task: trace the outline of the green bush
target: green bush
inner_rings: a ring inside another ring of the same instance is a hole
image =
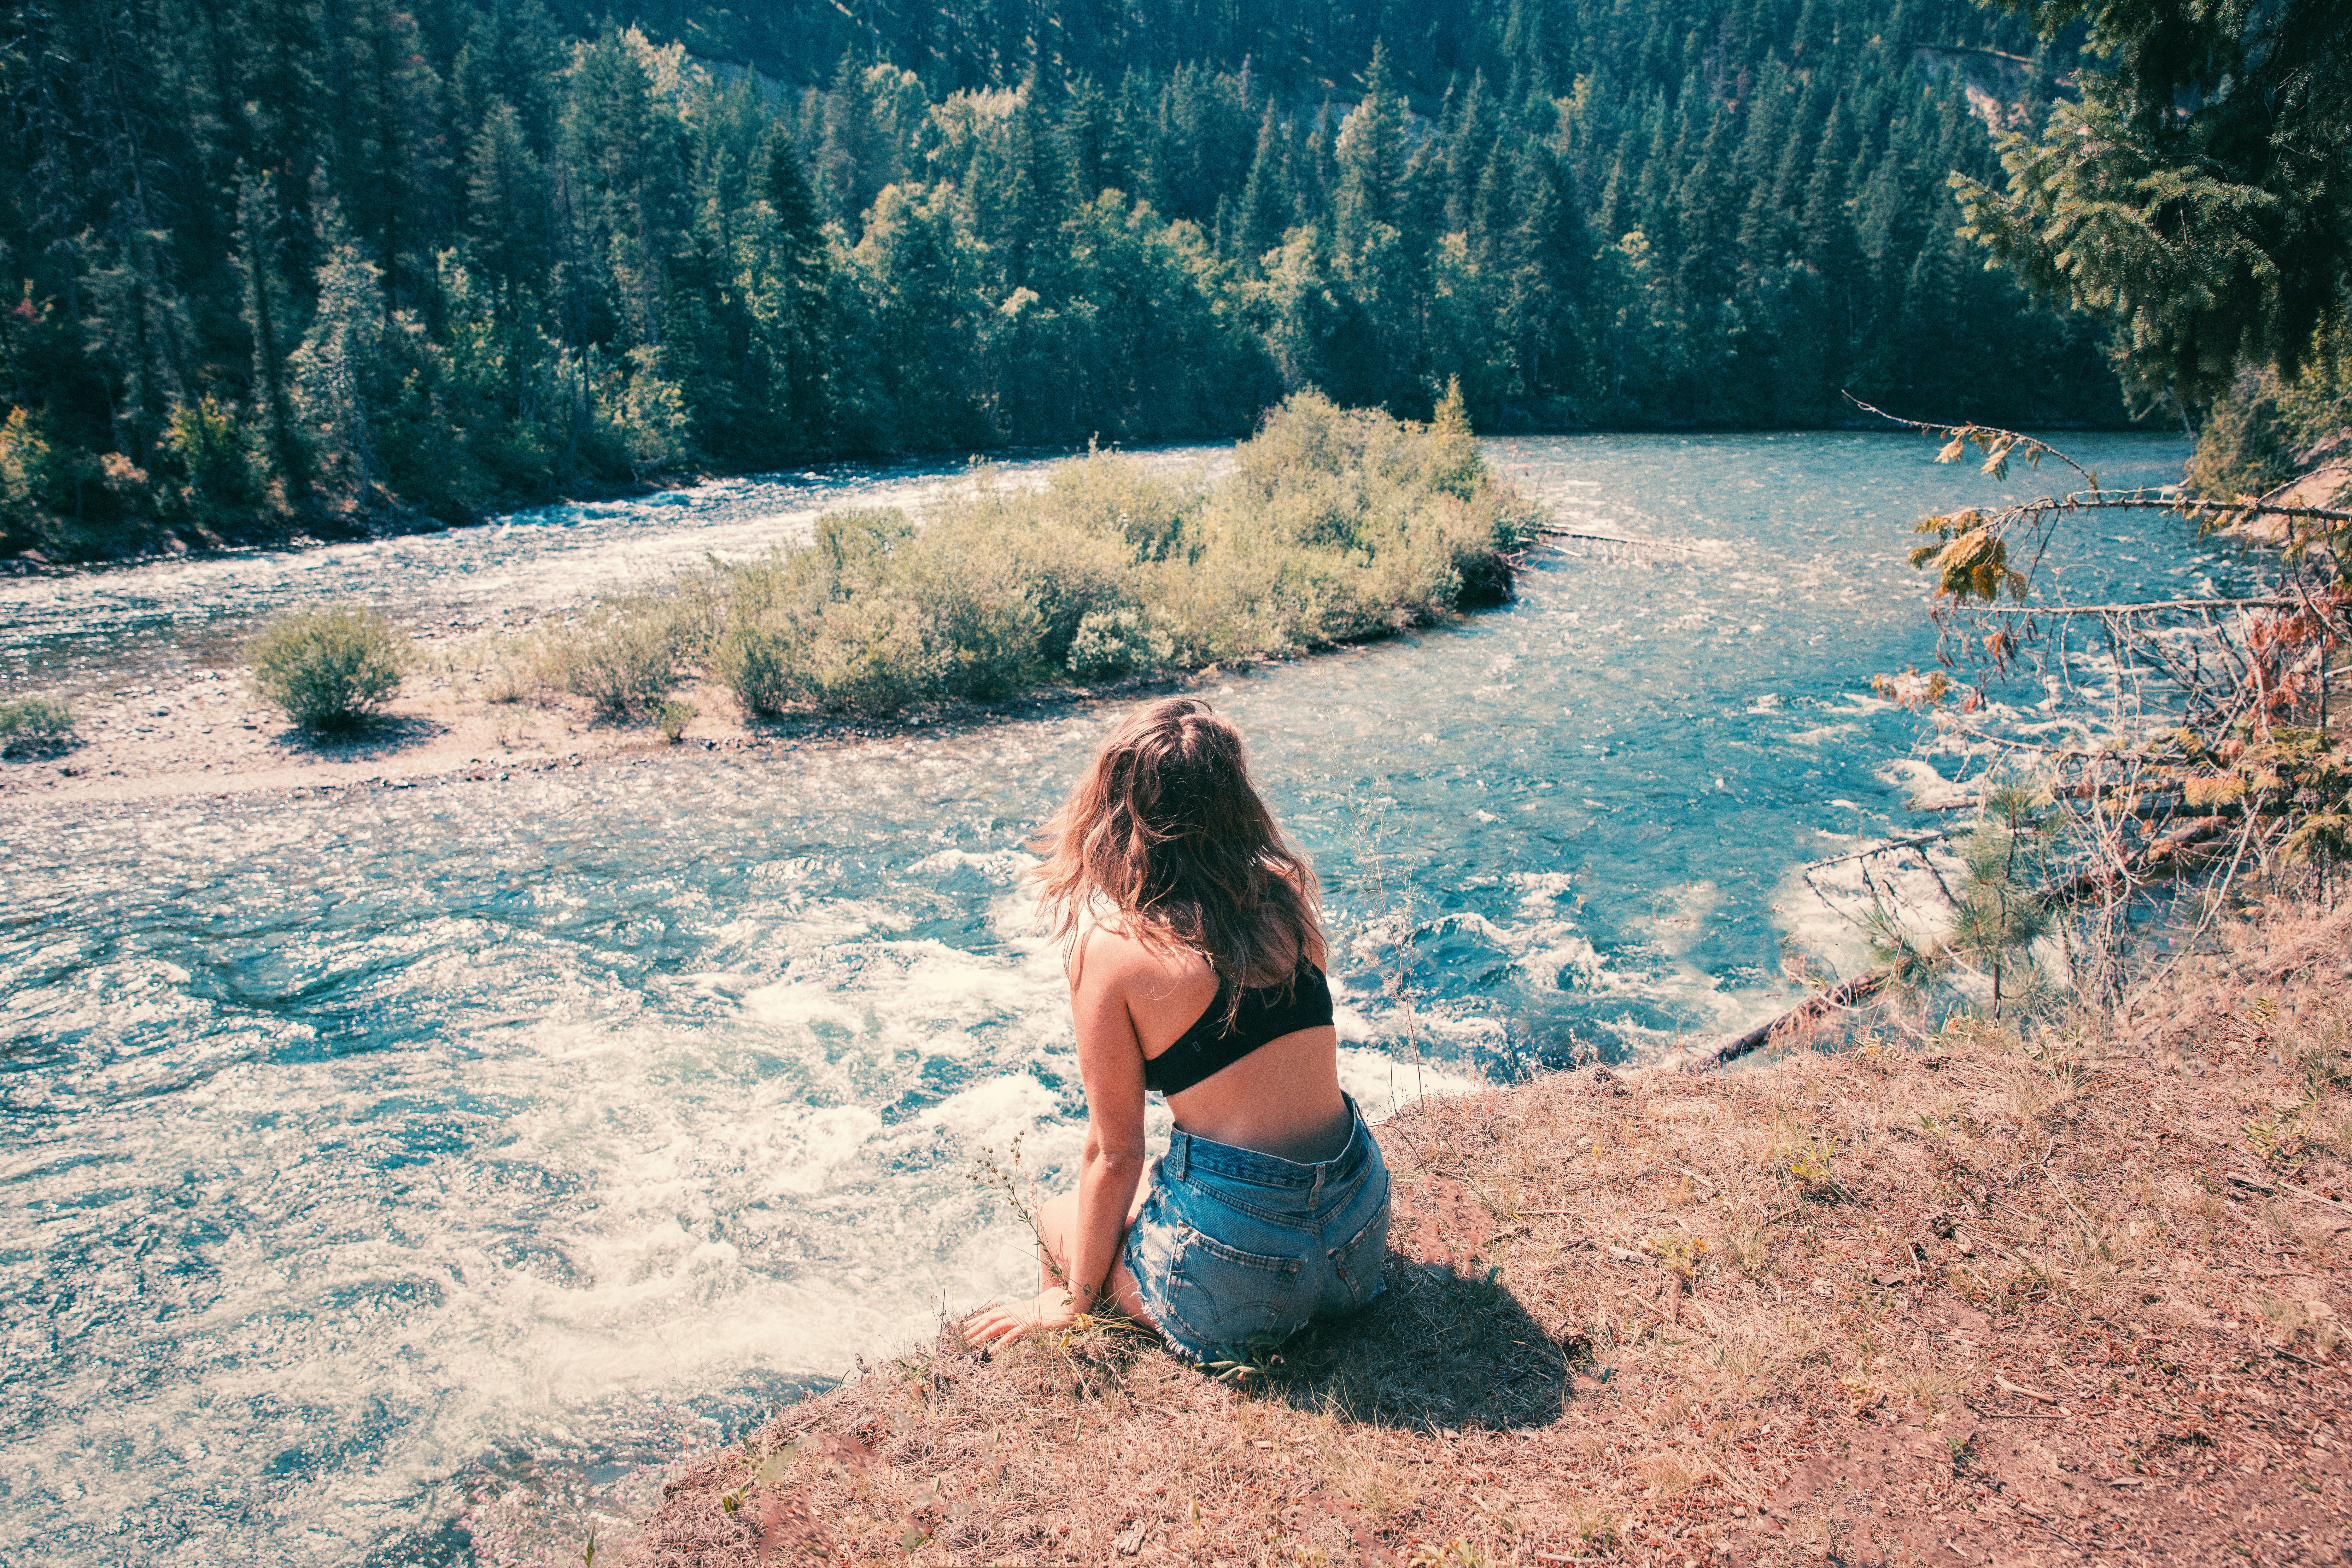
[[[1072,642],[1067,662],[1071,672],[1084,679],[1115,677],[1167,664],[1173,650],[1168,636],[1150,627],[1142,613],[1131,608],[1091,612],[1082,619]]]
[[[2184,475],[2184,488],[2190,496],[2219,500],[2263,494],[2299,477],[2310,468],[2331,441],[2352,425],[2352,324],[2339,323],[2322,335],[2326,353],[2309,363],[2290,381],[2263,367],[2241,370],[2231,389],[2208,410]],[[2339,447],[2328,454],[2339,458],[2346,455]]]
[[[616,718],[640,714],[658,705],[680,679],[680,628],[674,617],[655,605],[626,605],[601,607],[583,623],[547,634],[538,648],[538,671],[547,685],[593,700],[603,714]]]
[[[67,748],[73,741],[75,725],[71,708],[61,700],[46,697],[32,697],[0,703],[0,756],[40,755]]]
[[[1041,489],[1011,489],[984,469],[973,492],[942,503],[921,527],[899,510],[851,511],[821,518],[808,542],[681,583],[663,603],[693,605],[689,612],[609,606],[559,683],[572,690],[652,691],[683,663],[702,661],[748,713],[764,716],[807,710],[876,715],[936,698],[993,699],[1052,679],[1089,679],[1334,645],[1428,623],[1508,594],[1512,554],[1532,538],[1536,511],[1487,472],[1456,397],[1427,426],[1339,407],[1311,391],[1290,399],[1237,454],[1237,472],[1213,483],[1099,451],[1055,468]],[[656,632],[661,615],[687,616],[691,632]]]
[[[321,732],[348,729],[377,710],[396,692],[410,658],[410,646],[379,612],[362,605],[332,605],[279,616],[246,645],[252,686],[260,696],[284,709],[299,726]]]

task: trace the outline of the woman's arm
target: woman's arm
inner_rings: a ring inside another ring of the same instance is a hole
[[[1142,955],[1126,942],[1104,941],[1096,963],[1079,968],[1073,978],[1072,1001],[1081,1074],[1088,1107],[1089,1127],[1080,1173],[1077,1213],[1066,1265],[1076,1310],[1090,1310],[1100,1297],[1122,1242],[1130,1204],[1143,1172],[1145,1151],[1145,1096],[1142,1051],[1126,998]]]
[[[1107,1283],[1117,1260],[1132,1200],[1143,1172],[1145,1097],[1142,1052],[1127,999],[1129,989],[1152,960],[1129,943],[1107,935],[1096,943],[1092,963],[1073,963],[1072,1007],[1090,1121],[1079,1173],[1076,1208],[1054,1264],[1064,1275],[1033,1300],[990,1309],[965,1322],[965,1335],[969,1342],[1010,1342],[1029,1330],[1065,1328],[1108,1296]]]

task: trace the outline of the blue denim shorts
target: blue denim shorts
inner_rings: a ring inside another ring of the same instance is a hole
[[[1311,1319],[1340,1316],[1363,1307],[1380,1292],[1391,1211],[1389,1175],[1377,1143],[1350,1098],[1351,1128],[1345,1148],[1328,1162],[1302,1163],[1173,1131],[1168,1152],[1155,1163],[1146,1199],[1126,1239],[1122,1258],[1139,1283],[1141,1300],[1172,1350],[1196,1363],[1278,1342]]]

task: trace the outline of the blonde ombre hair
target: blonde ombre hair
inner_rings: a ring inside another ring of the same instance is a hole
[[[1287,843],[1250,779],[1243,741],[1234,727],[1198,699],[1171,697],[1135,710],[1115,730],[1033,847],[1045,856],[1042,900],[1059,940],[1074,937],[1087,919],[1109,914],[1148,948],[1200,953],[1239,999],[1239,986],[1285,984],[1305,961],[1324,963],[1318,884],[1307,859]]]

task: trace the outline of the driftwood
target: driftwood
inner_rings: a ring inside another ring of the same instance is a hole
[[[1654,549],[1688,554],[1700,553],[1699,548],[1690,544],[1636,537],[1573,531],[1548,525],[1539,525],[1533,531],[1541,537],[1646,549]]]
[[[1884,966],[1831,986],[1689,1065],[1689,1070],[1702,1071],[1728,1063],[1768,1044],[1776,1036],[1786,1035],[1825,1014],[1858,1005],[1873,998],[1894,976],[1894,966]]]
[[[1795,1032],[1822,1016],[1868,1003],[1895,978],[1895,965],[1879,967],[1820,991],[1776,1016],[1686,1065],[1686,1071],[1704,1071],[1723,1066]],[[2035,897],[2046,903],[2063,905],[2084,901],[2105,893],[2126,879],[2178,871],[2187,851],[2221,833],[2227,820],[2218,816],[2201,817],[2149,843],[2127,867],[2084,874],[2039,889]]]

